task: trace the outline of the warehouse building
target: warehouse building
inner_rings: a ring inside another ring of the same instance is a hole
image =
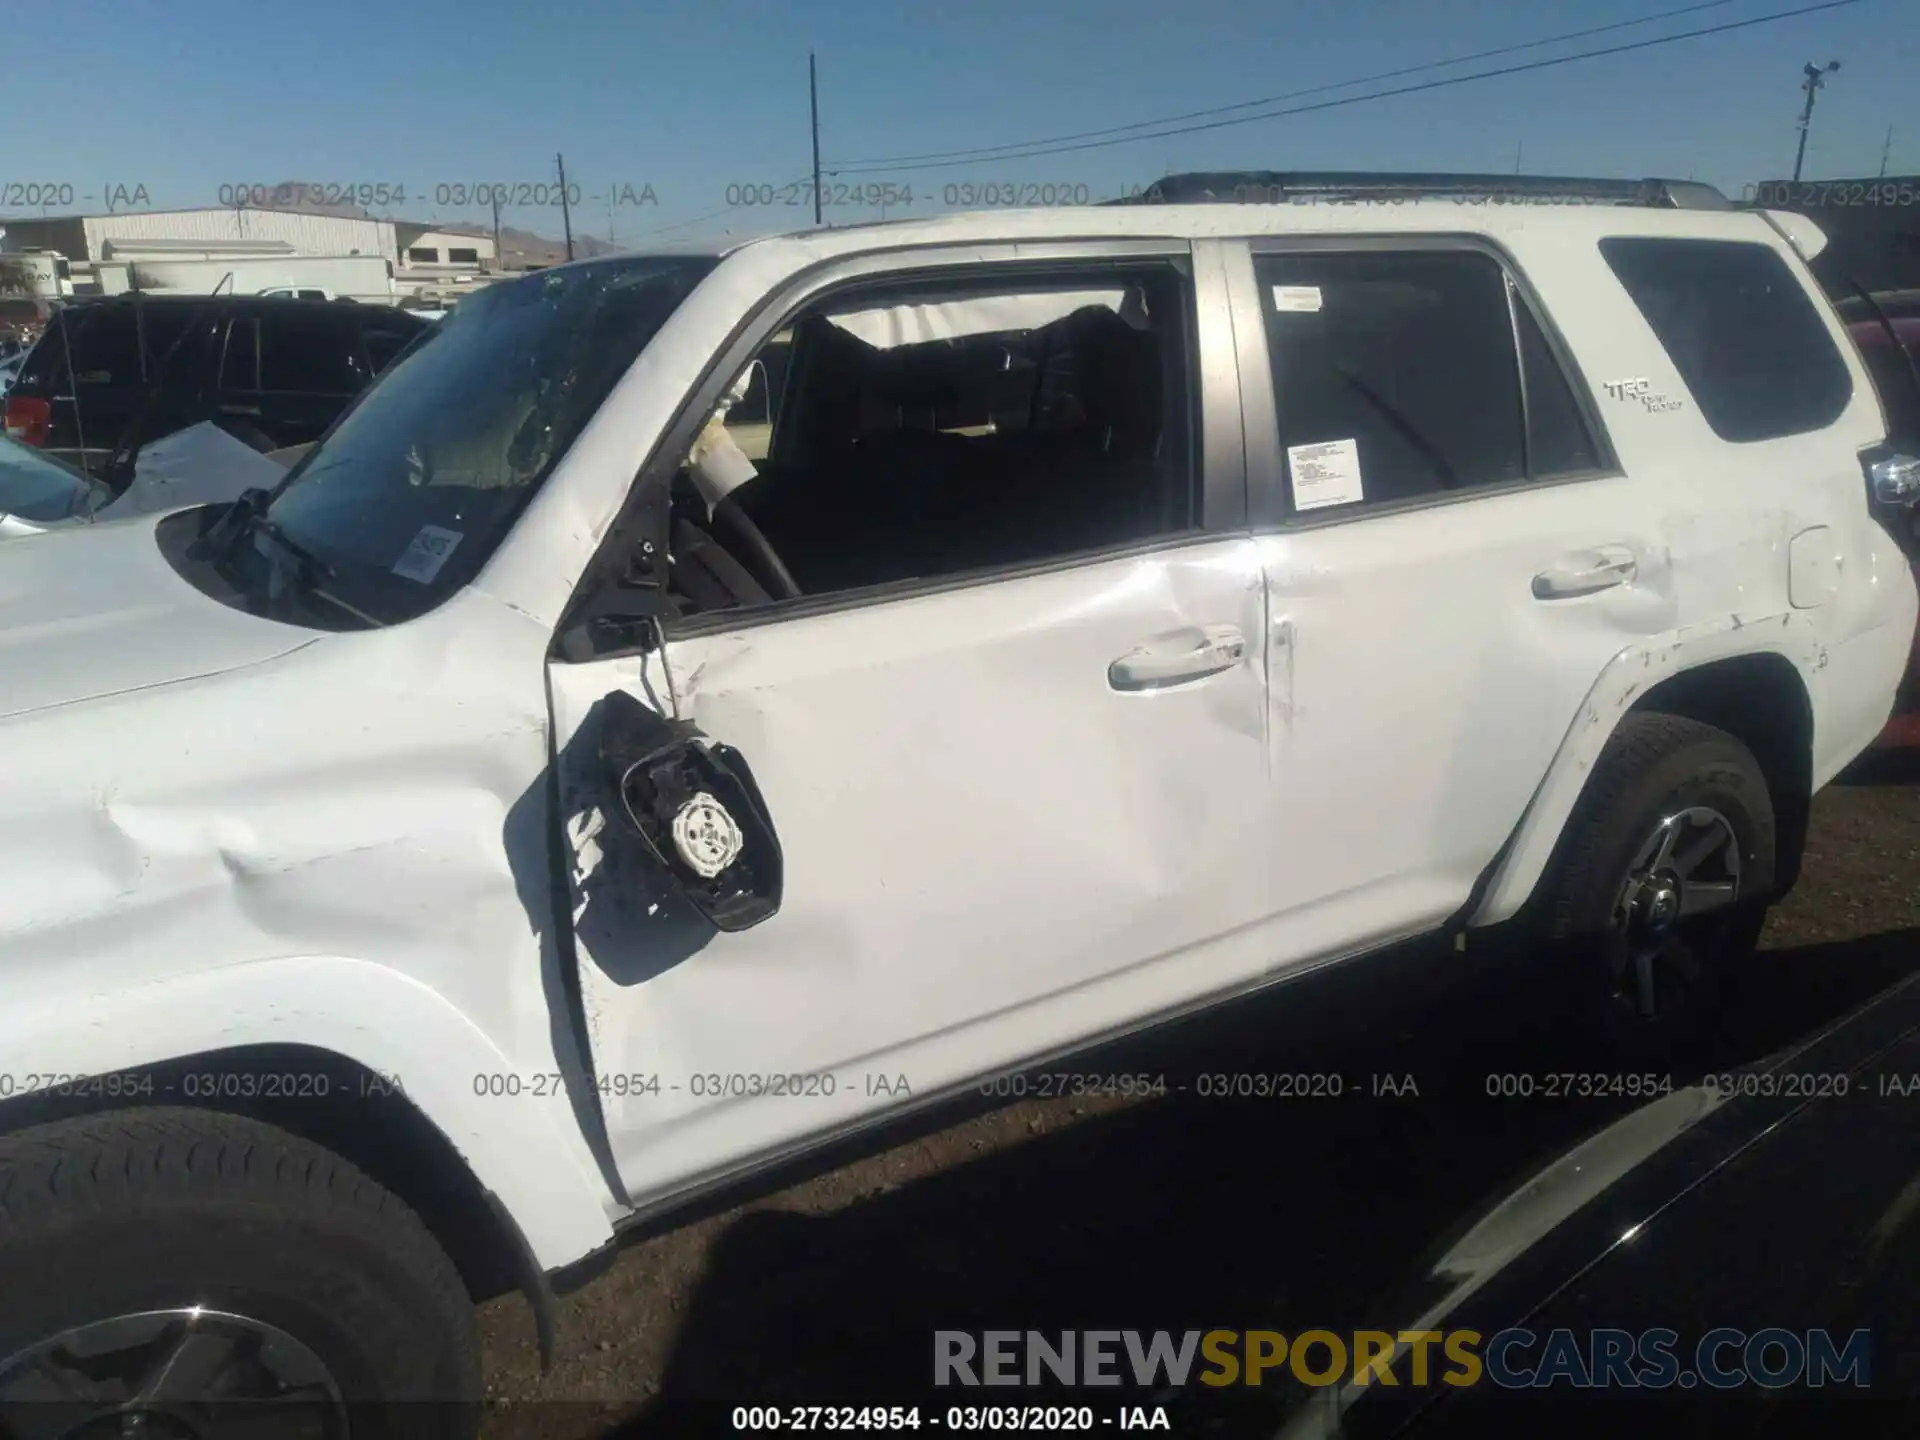
[[[153,244],[172,257],[183,254],[183,242],[206,242],[217,253],[233,253],[231,246],[257,246],[291,254],[321,256],[377,255],[395,263],[399,259],[395,224],[391,221],[242,207],[210,207],[194,209],[86,216],[9,218],[4,222],[5,234],[0,251],[53,251],[76,263],[144,258]]]

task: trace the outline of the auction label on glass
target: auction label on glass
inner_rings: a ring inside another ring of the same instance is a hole
[[[1356,439],[1350,438],[1288,447],[1287,455],[1295,508],[1302,512],[1328,506],[1356,502],[1363,499],[1363,486]]]
[[[424,525],[416,534],[399,560],[391,568],[394,575],[424,584],[431,582],[463,538],[461,532],[433,525]]]

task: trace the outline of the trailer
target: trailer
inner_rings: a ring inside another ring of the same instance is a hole
[[[372,303],[391,304],[397,299],[391,262],[379,255],[319,256],[278,254],[270,255],[226,255],[198,258],[141,258],[129,261],[127,289],[145,292],[275,294],[315,300],[346,298]]]

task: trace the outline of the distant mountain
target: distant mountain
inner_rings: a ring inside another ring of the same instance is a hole
[[[376,215],[361,205],[329,204],[303,197],[295,203],[258,207],[297,213],[360,219],[384,219],[446,233],[491,237],[491,225],[456,222],[437,223],[431,220]],[[536,266],[562,263],[566,258],[565,241],[503,224],[499,231],[500,259],[509,266]],[[625,247],[577,231],[574,238],[574,258],[585,258],[622,252]],[[296,193],[302,188],[290,182],[277,188]]]

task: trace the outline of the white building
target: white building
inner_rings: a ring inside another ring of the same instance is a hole
[[[460,228],[435,229],[405,222],[395,222],[396,240],[400,262],[410,269],[442,268],[452,270],[492,269],[496,258],[495,243],[490,232]]]
[[[73,262],[139,259],[154,244],[172,258],[192,248],[190,242],[204,242],[216,253],[234,253],[234,245],[308,256],[376,256],[398,262],[395,222],[247,207],[212,207],[195,209],[65,217],[25,217],[5,220],[4,249],[55,251]]]

